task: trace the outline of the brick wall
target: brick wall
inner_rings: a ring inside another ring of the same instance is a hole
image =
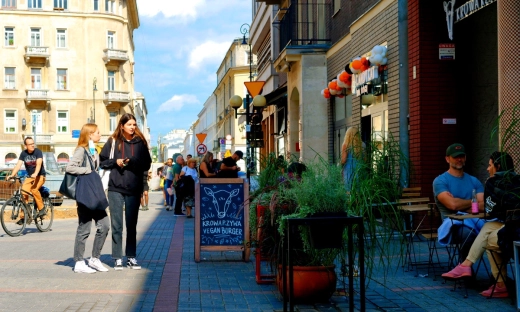
[[[328,58],[327,62],[328,72],[328,80],[332,79],[343,70],[346,64],[354,57],[367,53],[376,45],[387,42],[388,46],[388,101],[389,123],[389,130],[397,141],[399,137],[399,62],[397,17],[398,11],[397,2],[395,2],[361,27],[355,32],[351,34],[351,40],[335,54]],[[352,103],[352,126],[360,126],[361,122],[361,112],[360,97],[353,96]],[[334,150],[333,144],[334,140],[330,133],[329,138],[329,153],[332,154]],[[360,4],[355,8],[358,10],[364,6]],[[378,1],[366,1],[370,3]],[[362,14],[360,12],[356,19]],[[352,1],[353,4],[359,1]]]

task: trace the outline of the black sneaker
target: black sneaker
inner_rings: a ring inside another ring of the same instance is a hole
[[[46,215],[47,213],[47,208],[45,207],[39,211],[37,215],[37,217],[42,217]]]
[[[122,259],[115,259],[114,269],[117,270],[123,270]]]
[[[128,258],[127,263],[127,267],[131,269],[138,270],[142,269],[141,268],[140,264],[139,266],[135,258]]]
[[[20,219],[15,223],[18,225],[23,225],[24,221],[24,219]]]

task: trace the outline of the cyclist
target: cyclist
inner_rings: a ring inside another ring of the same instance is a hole
[[[41,216],[45,215],[46,211],[42,210],[45,207],[39,190],[45,182],[45,177],[46,173],[44,168],[42,151],[35,147],[34,141],[32,137],[25,137],[24,142],[26,149],[21,152],[19,159],[11,174],[6,180],[16,176],[23,163],[25,166],[28,176],[24,181],[22,187],[23,192],[22,192],[25,202],[29,201],[27,193],[33,194],[35,204],[39,212],[37,216]],[[22,223],[24,218],[23,210],[22,210],[18,223]],[[27,224],[31,224],[32,218],[29,214]]]

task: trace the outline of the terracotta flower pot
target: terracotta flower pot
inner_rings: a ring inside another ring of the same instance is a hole
[[[303,302],[307,303],[316,302],[327,302],[330,298],[336,289],[337,276],[334,270],[335,266],[293,266],[293,298],[295,302]],[[283,287],[281,271],[283,266],[279,265],[278,268],[277,281],[277,285],[281,295],[283,295]],[[286,272],[287,276],[287,292],[289,292],[288,276],[288,272]]]

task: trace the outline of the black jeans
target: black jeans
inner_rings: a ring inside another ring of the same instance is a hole
[[[182,206],[184,198],[180,189],[176,186],[175,188],[176,192],[176,197],[175,201],[174,214],[182,214]]]
[[[127,233],[125,255],[130,258],[136,257],[136,225],[137,225],[141,194],[133,195],[127,195],[117,192],[109,191],[108,196],[110,216],[112,231],[112,259],[122,259],[123,255],[122,250],[123,218],[123,204],[125,208],[124,213]]]

